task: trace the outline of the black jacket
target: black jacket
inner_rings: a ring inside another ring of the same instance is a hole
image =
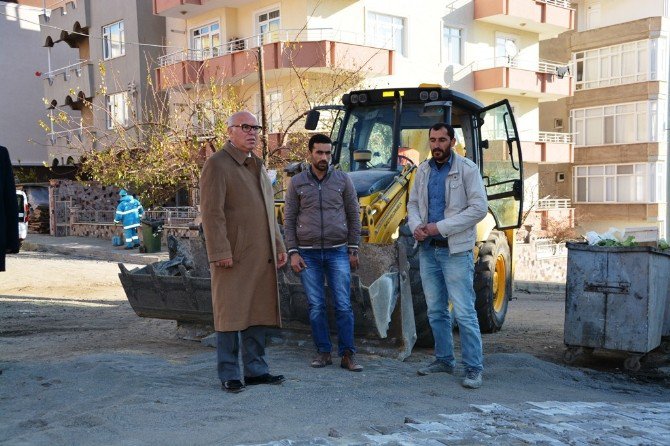
[[[18,226],[18,206],[13,172],[8,151],[5,147],[0,146],[0,271],[5,271],[5,253],[17,253],[19,249]]]
[[[359,243],[361,228],[359,205],[355,189],[350,177],[344,172],[331,168],[321,182],[312,174],[311,167],[292,178],[287,192],[284,213],[284,232],[287,252],[295,251],[299,248],[327,249],[336,246],[347,245],[352,248],[357,248]]]

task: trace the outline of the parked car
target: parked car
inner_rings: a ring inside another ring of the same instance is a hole
[[[19,239],[20,243],[26,239],[28,230],[29,212],[29,208],[27,196],[23,191],[17,189],[16,193],[18,205],[18,225]]]

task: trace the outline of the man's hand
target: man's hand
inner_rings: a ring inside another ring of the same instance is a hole
[[[357,270],[359,266],[359,262],[358,253],[356,252],[349,252],[349,261],[351,270],[353,271]]]
[[[219,267],[227,269],[233,267],[233,259],[231,258],[226,258],[228,259],[217,260],[219,261],[212,262],[215,267]]]
[[[278,253],[277,256],[277,269],[279,269],[284,266],[287,262],[288,256],[287,258],[287,253]]]
[[[426,230],[426,225],[422,224],[416,227],[413,235],[416,240],[420,242],[424,241],[429,235]]]
[[[425,225],[424,231],[426,232],[428,236],[432,236],[441,235],[437,227],[436,223],[427,223],[429,224]]]
[[[291,255],[290,259],[290,263],[292,270],[296,273],[300,273],[305,267],[306,269],[306,265],[302,257],[297,253]]]

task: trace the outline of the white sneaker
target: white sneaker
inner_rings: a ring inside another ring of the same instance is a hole
[[[471,389],[477,389],[481,387],[483,382],[482,375],[483,373],[480,371],[468,371],[462,383],[463,387]]]

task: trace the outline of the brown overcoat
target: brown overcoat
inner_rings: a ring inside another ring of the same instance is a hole
[[[228,141],[223,148],[205,162],[200,180],[201,214],[209,262],[233,258],[233,268],[224,268],[211,265],[212,297],[215,331],[239,331],[255,325],[281,326],[276,265],[277,253],[284,253],[285,249],[278,225],[275,218],[272,184],[258,156],[247,157],[246,153],[236,148]]]

